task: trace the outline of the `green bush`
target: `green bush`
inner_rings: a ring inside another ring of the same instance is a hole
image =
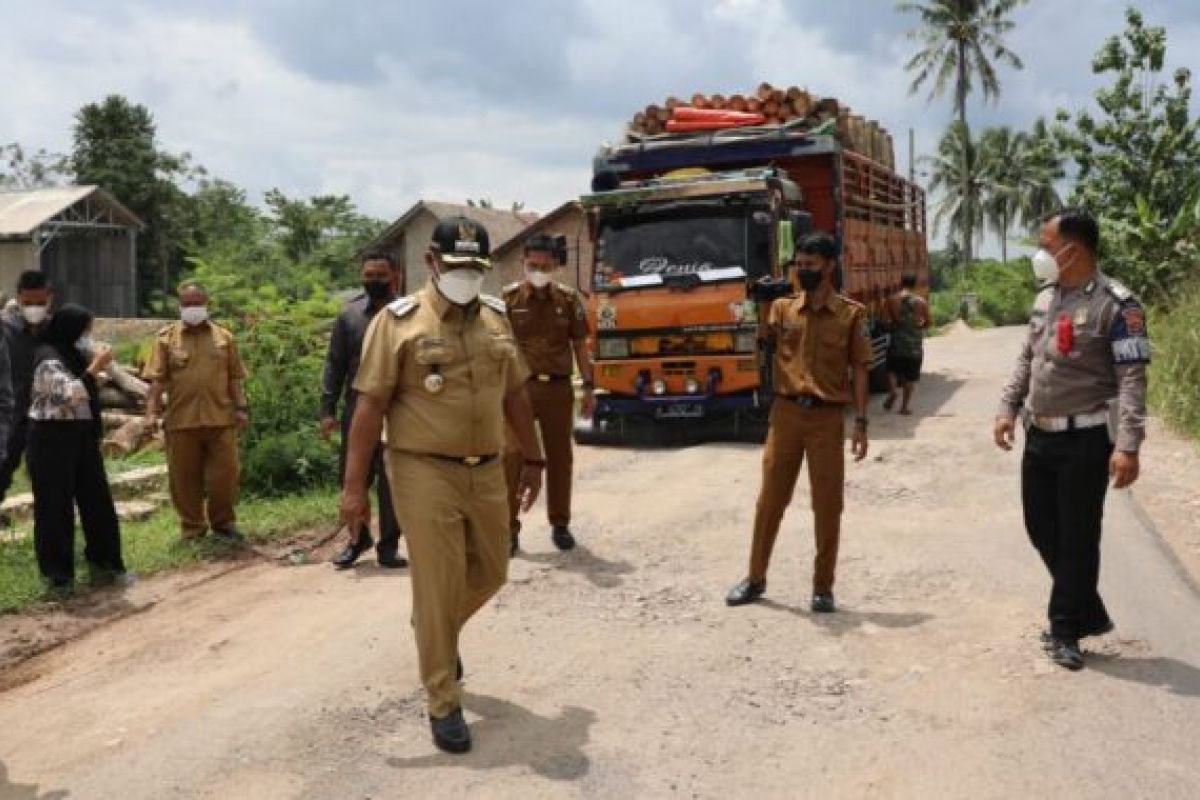
[[[930,298],[931,310],[935,325],[944,325],[958,318],[963,295],[970,292],[976,296],[976,309],[969,321],[973,327],[987,327],[1026,324],[1036,295],[1036,284],[1028,258],[1020,258],[1004,263],[992,260],[975,262],[967,271],[965,278],[933,293]]]
[[[1174,425],[1196,438],[1200,438],[1200,284],[1195,284],[1180,293],[1170,311],[1156,310],[1151,314],[1150,329],[1153,346],[1153,361],[1150,371],[1150,399],[1155,409]]]

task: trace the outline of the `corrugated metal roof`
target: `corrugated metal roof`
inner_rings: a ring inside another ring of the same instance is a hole
[[[0,192],[0,237],[18,237],[29,236],[41,225],[77,203],[94,195],[96,200],[111,211],[114,218],[132,227],[143,227],[141,221],[107,192],[96,186],[83,185]]]

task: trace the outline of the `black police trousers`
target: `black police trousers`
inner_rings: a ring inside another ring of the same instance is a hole
[[[394,557],[398,552],[401,533],[400,526],[394,509],[391,491],[384,456],[384,446],[376,445],[367,474],[367,486],[375,485],[378,509],[379,540],[376,545],[377,555],[384,557]],[[339,483],[344,480],[349,441],[349,434],[354,412],[354,404],[349,404],[341,422],[342,439],[339,457]]]
[[[1107,627],[1110,620],[1098,590],[1103,509],[1109,478],[1109,463],[1113,449],[1106,426],[1052,433],[1028,427],[1022,465],[1022,496],[1025,525],[1030,539],[1049,571],[1053,582],[1048,612],[1052,635],[1060,638],[1077,639]]]
[[[118,517],[106,475],[96,429],[92,422],[63,421],[59,422],[32,422],[29,433],[27,460],[34,496],[34,541],[39,570],[46,579],[57,584],[71,583],[74,578],[74,533],[75,511],[77,506],[85,540],[84,557],[92,567],[120,573],[126,572],[122,556]]]

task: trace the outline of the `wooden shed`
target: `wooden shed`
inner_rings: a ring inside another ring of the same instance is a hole
[[[56,302],[82,303],[100,317],[133,317],[137,315],[136,292],[136,239],[145,224],[104,189],[94,186],[65,186],[39,189],[0,192],[0,293],[12,296],[21,271],[38,270],[46,274],[54,289]]]

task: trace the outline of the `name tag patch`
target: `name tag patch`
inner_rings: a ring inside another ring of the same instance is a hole
[[[1111,342],[1114,360],[1117,364],[1145,362],[1150,360],[1150,343],[1147,336],[1133,336]]]

